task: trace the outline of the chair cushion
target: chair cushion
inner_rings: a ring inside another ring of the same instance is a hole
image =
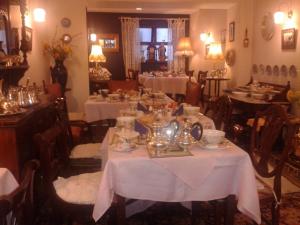
[[[70,157],[70,158],[74,159],[85,158],[93,158],[100,159],[101,157],[101,150],[100,152],[101,143],[90,143],[86,144],[81,144],[74,147],[71,152]]]
[[[58,177],[58,179],[53,182],[54,187],[58,196],[63,200],[69,203],[78,204],[94,204],[96,199],[97,190],[100,183],[101,182],[102,172],[96,172],[94,173],[86,173],[66,178]]]

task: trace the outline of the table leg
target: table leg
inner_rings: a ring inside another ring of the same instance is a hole
[[[217,82],[217,95],[219,98],[220,90],[220,80],[215,81]]]
[[[125,202],[125,198],[119,195],[115,194],[115,200],[114,198],[115,204],[115,215],[116,225],[126,225],[126,221]]]
[[[235,197],[234,195],[230,195],[226,198],[225,209],[225,213],[224,224],[227,225],[233,225],[234,223],[234,217],[236,209],[236,204]]]
[[[211,97],[211,80],[208,80],[209,84],[208,96],[209,100]]]
[[[215,91],[215,96],[217,96],[217,84],[218,80],[216,80],[218,79],[214,80],[215,84],[215,88],[214,93]]]

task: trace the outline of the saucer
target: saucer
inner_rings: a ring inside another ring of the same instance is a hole
[[[202,149],[209,150],[222,150],[227,148],[231,145],[230,144],[228,140],[224,140],[224,141],[218,144],[207,144],[202,141],[199,142],[199,144]]]

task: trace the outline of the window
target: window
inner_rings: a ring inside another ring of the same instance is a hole
[[[155,25],[151,26],[147,24],[148,27],[143,27],[139,28],[139,32],[141,45],[141,55],[147,62],[148,58],[147,49],[149,45],[155,46],[157,50],[163,42],[165,49],[166,47],[166,62],[168,58],[168,48],[171,47],[167,45],[172,44],[167,41],[169,40],[168,35],[168,28],[164,27],[156,26]],[[159,56],[158,55],[158,51],[156,51],[155,56],[156,61],[158,61]]]

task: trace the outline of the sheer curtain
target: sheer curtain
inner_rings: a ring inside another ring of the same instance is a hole
[[[133,18],[123,17],[121,18],[122,36],[123,54],[124,62],[125,66],[126,78],[129,77],[128,74],[128,68],[141,71],[140,70],[140,63],[141,59],[140,54],[140,50],[139,29],[139,19],[137,18]]]
[[[183,57],[179,56],[175,56],[175,54],[176,48],[180,38],[184,37],[185,35],[185,21],[186,20],[178,18],[180,19],[168,19],[168,35],[169,39],[168,41],[169,45],[168,52],[168,70],[179,72],[181,68],[185,68],[185,62]]]

